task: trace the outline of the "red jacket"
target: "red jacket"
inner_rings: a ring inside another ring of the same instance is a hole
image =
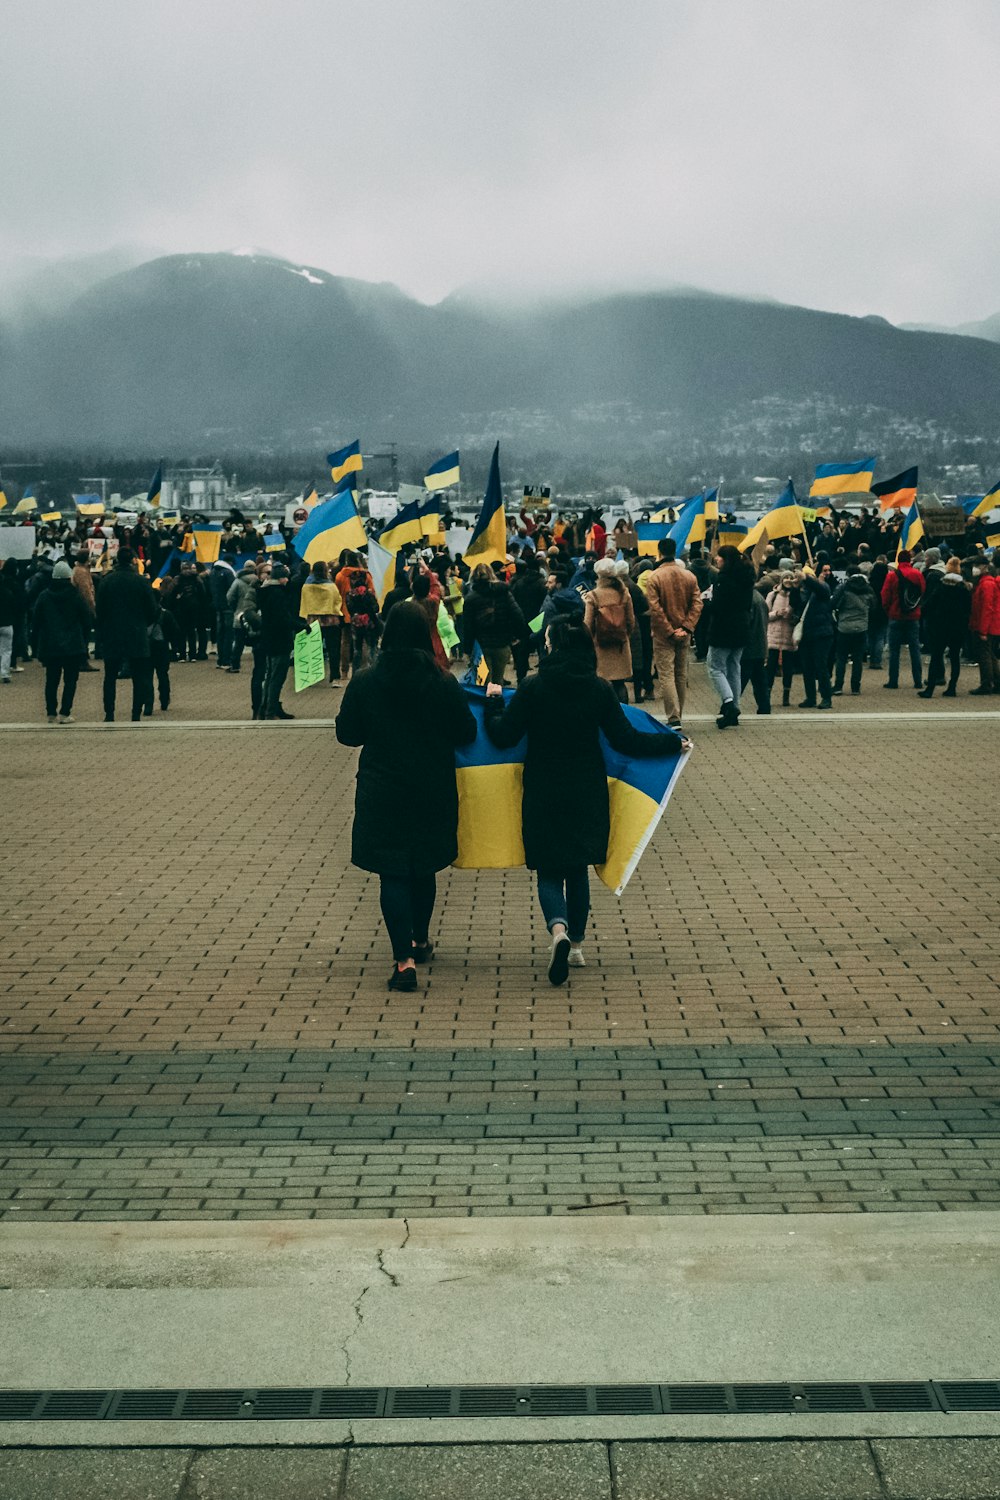
[[[972,597],[970,619],[970,629],[974,634],[991,636],[995,635],[1000,636],[1000,578],[984,573],[976,582]]]
[[[913,610],[908,612],[901,611],[899,600],[899,576],[901,575],[918,588],[922,596],[925,586],[923,575],[909,564],[898,564],[895,569],[890,569],[881,590],[881,602],[889,621],[908,621],[917,620],[920,615],[920,604]]]

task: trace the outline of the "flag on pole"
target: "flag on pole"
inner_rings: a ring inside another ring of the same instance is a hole
[[[481,562],[505,561],[507,554],[507,542],[506,523],[499,469],[499,442],[497,442],[492,457],[487,485],[480,513],[464,556],[466,563],[473,566]]]
[[[311,510],[319,503],[319,499],[315,484],[307,486],[302,498],[302,507],[308,510]]]
[[[372,578],[375,594],[381,609],[388,594],[395,584],[396,572],[396,552],[388,550],[376,538],[369,538],[367,545],[368,570]]]
[[[658,557],[658,542],[668,537],[672,529],[669,524],[652,522],[636,522],[634,526],[637,542],[637,551],[640,556]]]
[[[424,484],[427,489],[432,491],[450,487],[460,482],[460,467],[459,452],[455,451],[444,456],[431,466],[424,477]]]
[[[160,506],[162,485],[162,466],[158,466],[151,481],[147,495],[147,506],[151,508],[157,508]]]
[[[901,531],[896,557],[903,550],[912,551],[916,544],[924,535],[924,527],[920,516],[916,499],[914,499],[906,513]]]
[[[363,467],[362,457],[360,453],[360,440],[356,440],[343,448],[327,455],[330,466],[332,478],[335,484],[339,484],[346,475],[361,471]]]
[[[394,553],[408,543],[420,541],[425,534],[423,517],[426,500],[426,492],[421,490],[417,498],[404,505],[377,535],[377,540],[384,550]]]
[[[994,486],[981,498],[977,498],[977,502],[973,508],[967,512],[969,519],[985,516],[992,510],[1000,508],[1000,481]]]
[[[870,490],[877,458],[872,456],[854,462],[818,465],[815,470],[815,477],[809,492],[810,497],[839,495],[844,493],[865,492]]]
[[[871,493],[879,498],[880,510],[886,512],[895,509],[906,510],[916,498],[918,479],[918,467],[914,466],[887,480],[871,485]]]
[[[805,534],[805,524],[790,480],[774,507],[756,522],[737,545],[742,553],[750,550],[764,537],[770,541]]]
[[[293,541],[293,548],[305,562],[326,561],[335,558],[345,548],[354,550],[363,547],[368,540],[357,509],[353,493],[346,492],[329,497],[312,509],[308,519],[299,530]]]
[[[704,541],[706,536],[706,492],[702,491],[697,495],[684,501],[675,521],[668,529],[668,535],[675,541],[678,552],[695,543]]]

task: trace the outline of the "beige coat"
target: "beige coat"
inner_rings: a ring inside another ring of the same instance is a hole
[[[585,625],[593,636],[597,658],[597,672],[602,679],[612,682],[627,680],[632,676],[632,660],[629,639],[635,629],[635,617],[631,598],[626,588],[622,592],[607,584],[598,584],[597,588],[585,596]],[[599,643],[596,632],[596,621],[599,607],[621,603],[624,608],[624,619],[626,639],[621,646]]]

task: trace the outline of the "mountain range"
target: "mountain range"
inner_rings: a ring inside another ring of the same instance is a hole
[[[254,252],[164,256],[109,276],[52,306],[0,311],[0,452],[19,448],[185,454],[318,452],[360,433],[434,455],[453,447],[484,447],[499,436],[520,451],[596,470],[650,467],[670,453],[695,466],[738,454],[750,465],[799,453],[835,456],[873,450],[901,465],[932,449],[940,462],[1000,458],[996,400],[1000,389],[1000,344],[983,338],[894,327],[887,322],[683,289],[566,297],[516,307],[462,293],[427,307],[390,284],[367,283]]]

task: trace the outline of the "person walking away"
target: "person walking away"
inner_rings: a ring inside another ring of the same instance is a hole
[[[12,559],[7,559],[0,567],[0,683],[9,684],[11,679],[15,624],[18,616],[19,590],[14,581],[16,562]]]
[[[782,570],[778,585],[766,596],[767,618],[767,673],[771,690],[780,668],[782,679],[782,706],[789,707],[792,683],[797,669],[797,653],[793,637],[796,614],[793,598],[794,575],[791,570]]]
[[[875,670],[881,670],[888,632],[888,619],[882,601],[882,590],[889,573],[887,557],[880,553],[871,567],[868,577],[874,598],[871,606],[867,647],[869,667]]]
[[[422,563],[415,563],[410,571],[411,585],[411,599],[421,607],[428,622],[435,659],[443,670],[449,671],[449,656],[440,637],[437,625],[441,598],[441,586],[438,577]]]
[[[927,594],[923,608],[923,618],[930,657],[926,686],[919,695],[930,700],[936,686],[945,682],[944,659],[946,651],[949,657],[950,675],[943,696],[955,698],[961,669],[961,655],[970,626],[972,590],[962,575],[960,559],[953,557],[948,560],[940,583]]]
[[[377,597],[369,587],[367,581],[368,576],[364,568],[353,571],[350,577],[351,584],[347,598],[349,610],[352,645],[352,673],[362,670],[365,665],[372,666],[377,653],[380,630],[380,621]]]
[[[214,563],[208,575],[208,587],[214,614],[216,641],[216,666],[218,670],[227,670],[232,666],[234,611],[228,606],[228,593],[236,578],[233,554],[224,554]]]
[[[393,967],[386,986],[393,991],[414,992],[417,988],[416,964],[428,963],[434,954],[429,930],[436,898],[436,874],[457,859],[458,799],[454,749],[474,741],[478,729],[459,682],[436,661],[427,614],[417,601],[397,602],[386,618],[383,642],[375,665],[351,677],[336,720],[336,734],[341,745],[362,747],[357,773],[351,857],[353,865],[379,876],[381,909],[392,949]]]
[[[613,559],[602,558],[595,565],[595,588],[585,596],[584,623],[594,642],[597,675],[611,684],[619,702],[627,702],[627,681],[632,675],[630,638],[635,628],[635,617],[631,599],[621,579],[616,573]]]
[[[104,722],[115,722],[117,680],[120,672],[128,663],[132,688],[131,720],[138,723],[151,689],[150,680],[152,668],[148,628],[156,617],[156,602],[149,582],[136,572],[134,555],[129,547],[120,547],[111,570],[102,580],[96,595],[97,616],[102,642],[104,671],[103,684]]]
[[[91,613],[72,581],[72,570],[67,562],[61,561],[54,566],[51,581],[36,602],[32,622],[32,652],[45,668],[45,705],[49,724],[72,724],[72,711],[77,681],[86,653],[92,619]],[[62,682],[62,698],[59,704],[60,678]]]
[[[193,559],[181,563],[178,579],[165,602],[174,620],[173,634],[178,660],[192,662],[199,658],[199,644],[204,627],[205,609],[205,592],[197,574],[195,563]]]
[[[799,624],[802,633],[799,645],[799,659],[805,695],[798,707],[829,710],[832,706],[832,686],[830,678],[830,653],[834,635],[834,627],[831,590],[825,578],[817,577],[812,568],[807,565],[802,568],[800,591],[803,606]],[[822,571],[828,578],[830,570],[827,564]],[[817,703],[817,687],[820,696]]]
[[[752,685],[758,716],[771,714],[770,685],[766,669],[768,612],[764,597],[759,588],[755,587],[751,597],[750,624],[747,639],[740,661],[741,695],[748,684]]]
[[[1000,647],[1000,581],[995,566],[991,567],[984,558],[979,558],[973,566],[973,590],[971,600],[970,627],[975,643],[980,676],[980,683],[969,695],[981,696],[990,695],[1000,691],[1000,662],[997,654]]]
[[[272,566],[270,577],[262,585],[259,594],[262,646],[267,659],[262,718],[266,720],[292,720],[294,716],[283,709],[279,698],[289,670],[296,629],[296,617],[288,591],[289,570],[281,563]]]
[[[632,604],[634,624],[629,640],[629,646],[632,662],[632,680],[634,703],[639,704],[647,697],[652,698],[652,659],[649,620],[649,605],[645,592],[631,576],[628,562],[624,559],[615,560],[615,572],[627,592]]]
[[[718,556],[720,565],[711,584],[711,618],[709,628],[708,671],[710,679],[720,698],[720,713],[716,720],[718,728],[739,727],[739,701],[742,687],[740,662],[750,629],[750,615],[754,583],[754,569],[733,544],[726,544],[719,549]]]
[[[843,692],[847,663],[851,662],[850,690],[853,696],[860,694],[867,643],[871,610],[874,603],[874,595],[868,581],[856,564],[848,565],[846,580],[835,590],[832,599],[832,606],[836,619],[835,662],[835,677],[832,693],[839,696]]]
[[[676,542],[671,537],[659,541],[659,565],[645,576],[644,589],[649,605],[654,660],[668,724],[675,726],[681,724],[686,698],[689,650],[703,607],[700,588],[693,572],[676,562]]]
[[[525,628],[512,645],[516,679],[519,683],[528,673],[533,639],[527,625],[540,614],[545,597],[545,574],[534,559],[527,561],[524,556],[516,564],[514,577],[509,586],[511,595],[518,608],[525,623]]]
[[[889,570],[881,591],[881,599],[888,621],[888,680],[883,686],[888,689],[898,689],[900,653],[904,644],[908,647],[914,688],[922,688],[922,662],[919,639],[921,604],[925,586],[922,574],[912,566],[911,553],[905,549],[899,553],[895,567]]]
[[[232,648],[228,670],[233,674],[240,673],[243,652],[247,644],[248,633],[242,619],[247,608],[256,608],[258,581],[256,564],[248,559],[230,585],[226,595],[226,606],[233,618]]]
[[[606,862],[610,832],[610,808],[606,767],[600,739],[602,732],[613,749],[630,756],[652,758],[678,755],[688,744],[675,730],[639,731],[628,721],[612,684],[598,675],[596,650],[591,632],[570,620],[558,620],[547,629],[547,650],[538,671],[523,682],[505,707],[499,684],[487,687],[485,724],[488,736],[497,748],[509,748],[528,737],[523,773],[522,830],[527,867],[536,872],[539,902],[551,941],[548,957],[548,979],[555,986],[566,982],[569,967],[585,967],[583,948],[590,907],[588,866]],[[552,818],[554,787],[561,805],[574,810],[571,817]]]
[[[345,623],[341,630],[339,675],[344,679],[349,674],[353,647],[350,630],[346,628],[349,623],[349,612],[346,601],[350,586],[350,574],[364,566],[358,552],[344,548],[339,555],[337,572],[333,580],[343,602],[343,616]],[[374,582],[369,572],[367,578],[369,588],[374,592]]]
[[[89,661],[89,637],[96,611],[95,591],[93,578],[89,563],[88,552],[80,552],[76,557],[71,576],[73,584],[81,596],[88,610],[91,624],[88,628],[88,647],[80,668],[81,672],[93,672],[97,670]]]
[[[328,665],[330,687],[336,687],[341,683],[340,661],[341,630],[345,628],[342,598],[330,575],[329,565],[320,559],[313,563],[303,586],[299,601],[300,618],[308,625],[318,622]]]
[[[154,592],[155,618],[149,629],[150,656],[151,668],[147,682],[147,694],[143,707],[144,717],[152,717],[154,697],[154,674],[160,709],[165,712],[169,708],[171,693],[169,670],[172,652],[165,630],[166,613]]]
[[[489,674],[489,682],[503,684],[506,670],[511,660],[514,642],[528,641],[527,622],[509,586],[498,579],[489,564],[481,563],[474,567],[466,593],[462,616],[465,654],[471,658],[476,644],[480,646]]]

